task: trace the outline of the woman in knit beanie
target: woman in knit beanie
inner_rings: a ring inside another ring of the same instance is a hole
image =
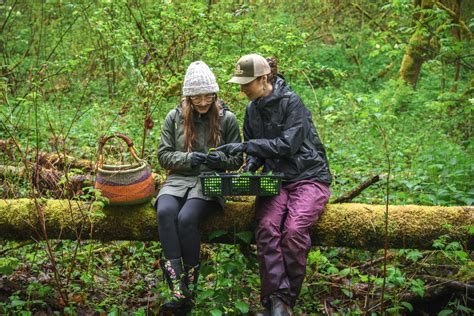
[[[161,129],[161,139],[158,151],[159,164],[168,171],[168,177],[158,195],[156,206],[158,217],[158,229],[165,259],[160,261],[161,268],[171,290],[172,300],[163,304],[165,309],[188,311],[192,306],[193,291],[196,287],[199,271],[200,238],[197,226],[205,217],[222,209],[224,204],[223,198],[204,196],[198,176],[201,172],[235,170],[242,166],[242,154],[228,156],[218,151],[213,151],[209,154],[209,150],[223,144],[241,141],[239,126],[235,115],[227,109],[217,97],[219,88],[214,75],[207,65],[200,60],[190,64],[185,75],[182,92],[183,97],[179,106],[169,112]]]

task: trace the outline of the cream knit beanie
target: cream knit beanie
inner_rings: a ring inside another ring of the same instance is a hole
[[[202,61],[195,61],[190,64],[186,72],[184,80],[182,92],[184,96],[192,96],[196,95],[212,93],[216,93],[219,91],[219,87],[217,83],[214,75],[210,69],[207,64]]]

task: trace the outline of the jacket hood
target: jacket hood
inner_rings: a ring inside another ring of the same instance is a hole
[[[284,79],[280,74],[278,74],[274,84],[273,85],[273,90],[268,96],[260,98],[252,102],[258,107],[261,107],[278,100],[282,98],[283,96],[289,92],[291,92],[291,90]]]

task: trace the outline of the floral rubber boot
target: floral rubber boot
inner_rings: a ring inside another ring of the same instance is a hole
[[[184,266],[185,272],[185,279],[186,287],[188,288],[189,292],[189,297],[194,300],[196,289],[197,291],[197,286],[199,275],[200,269],[200,265],[190,266],[185,264]]]
[[[185,277],[183,270],[181,258],[177,258],[179,259],[160,260],[160,265],[173,297],[172,301],[165,302],[162,307],[165,309],[178,309],[186,307],[189,303],[189,299],[190,293],[187,287],[184,279]]]

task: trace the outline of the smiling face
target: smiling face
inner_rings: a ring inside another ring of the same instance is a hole
[[[201,114],[204,114],[208,112],[211,106],[215,99],[215,94],[203,94],[199,95],[195,95],[190,97],[191,102],[193,106],[194,110]]]

